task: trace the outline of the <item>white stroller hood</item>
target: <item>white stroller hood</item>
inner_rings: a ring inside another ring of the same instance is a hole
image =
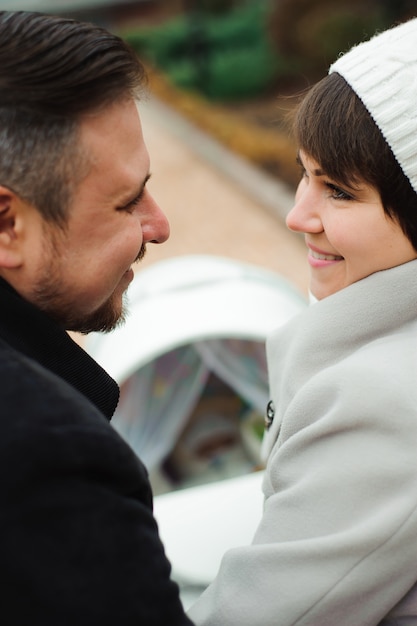
[[[213,371],[252,406],[263,414],[268,398],[264,342],[269,332],[281,325],[306,305],[305,299],[282,277],[265,269],[226,258],[194,255],[174,258],[153,265],[137,274],[128,292],[128,317],[124,325],[109,334],[92,334],[87,338],[86,349],[121,386],[121,400],[112,423],[126,438],[150,470],[168,453],[189,415],[206,381],[209,372]]]

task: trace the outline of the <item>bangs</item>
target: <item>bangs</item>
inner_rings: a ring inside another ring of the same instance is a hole
[[[294,135],[300,149],[316,161],[325,174],[335,182],[352,189],[363,183],[370,185],[378,191],[386,215],[397,221],[417,252],[417,195],[403,171],[387,142],[363,103],[341,75],[334,73],[325,77],[309,91],[299,106],[294,119]]]
[[[294,132],[298,147],[315,160],[327,175],[336,181],[351,187],[362,180],[375,186],[378,179],[379,160],[386,157],[389,148],[381,133],[362,102],[344,79],[338,73],[333,73],[320,81],[309,91],[299,106],[294,121]]]

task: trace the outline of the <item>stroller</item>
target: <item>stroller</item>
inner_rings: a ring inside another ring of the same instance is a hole
[[[216,572],[222,555],[227,548],[249,542],[262,512],[262,481],[261,444],[265,408],[268,401],[268,384],[265,354],[265,337],[306,306],[306,299],[281,276],[262,268],[219,256],[194,255],[173,258],[154,264],[137,274],[129,290],[129,314],[124,325],[107,335],[92,334],[87,338],[86,349],[120,384],[121,400],[111,423],[129,443],[147,467],[155,497],[155,514],[165,546],[173,567],[173,576],[180,585],[185,606],[211,581]]]

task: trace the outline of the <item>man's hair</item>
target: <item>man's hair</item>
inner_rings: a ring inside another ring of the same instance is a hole
[[[137,98],[146,82],[146,74],[137,56],[123,40],[98,26],[70,19],[24,11],[12,12],[0,11],[0,184],[4,185],[35,206],[45,219],[63,226],[66,222],[72,191],[83,175],[86,159],[78,145],[78,122],[83,115],[103,108],[128,97]]]
[[[391,218],[397,221],[413,246],[417,251],[417,195],[393,154],[388,144],[363,103],[345,80],[337,72],[327,76],[315,85],[304,98],[298,108],[294,124],[295,137],[299,147],[315,160],[329,177],[343,185],[351,186],[362,181],[371,185],[379,192],[385,213]]]

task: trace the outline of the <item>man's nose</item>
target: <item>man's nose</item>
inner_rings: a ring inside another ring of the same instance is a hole
[[[170,228],[168,220],[165,214],[150,194],[149,193],[147,200],[147,209],[146,214],[142,222],[143,243],[156,243],[158,244],[163,243],[170,237]]]

